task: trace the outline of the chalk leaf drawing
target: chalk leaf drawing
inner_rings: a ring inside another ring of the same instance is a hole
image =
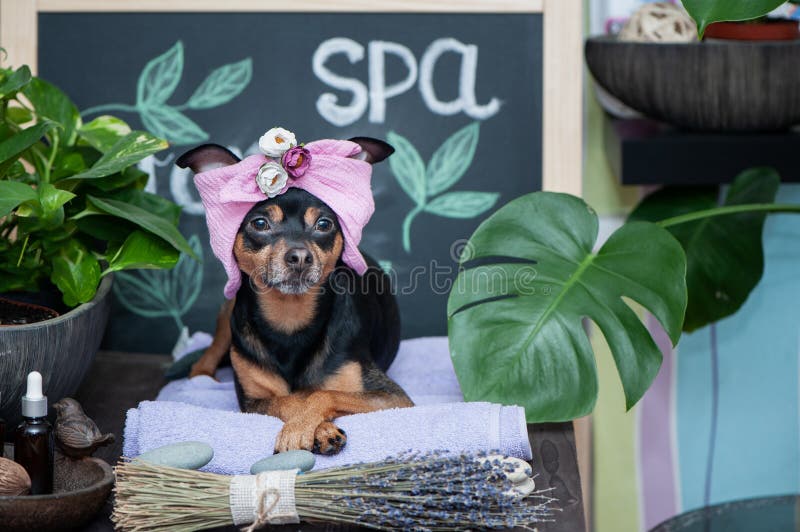
[[[203,250],[199,237],[193,234],[189,239],[189,244],[201,261],[195,260],[186,254],[182,254],[175,267],[170,270],[142,270],[135,272],[116,272],[113,289],[118,301],[129,311],[142,317],[151,318],[173,317],[179,332],[184,328],[183,317],[194,304],[198,297],[202,286],[203,274],[202,266]]]
[[[389,158],[390,167],[398,183],[403,190],[416,205],[406,216],[402,225],[402,235],[403,247],[406,252],[411,253],[411,224],[418,215],[423,212],[443,217],[465,219],[477,217],[493,207],[499,198],[499,192],[459,191],[445,192],[461,179],[471,166],[479,140],[480,122],[474,122],[451,135],[434,153],[426,166],[418,152],[409,140],[393,131],[388,132],[388,140],[396,149],[395,154]]]
[[[240,94],[250,83],[252,76],[252,59],[248,58],[219,67],[210,72],[185,103],[176,105],[168,103],[181,81],[184,67],[184,47],[182,41],[177,41],[171,48],[147,63],[138,78],[135,104],[112,103],[95,106],[84,110],[82,116],[110,111],[134,112],[138,113],[146,129],[155,135],[165,138],[175,145],[185,145],[203,142],[209,138],[208,133],[181,111],[210,109],[225,104]]]

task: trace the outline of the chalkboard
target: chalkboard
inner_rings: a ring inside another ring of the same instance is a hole
[[[204,255],[202,266],[186,258],[171,272],[141,272],[116,275],[114,288],[116,299],[104,347],[134,352],[165,352],[172,348],[180,329],[212,331],[226,277],[210,250],[202,208],[188,172],[174,168],[175,157],[203,141],[223,144],[243,154],[255,153],[257,139],[266,129],[278,125],[294,131],[300,141],[368,136],[389,140],[398,150],[393,164],[376,165],[372,180],[377,209],[363,236],[361,248],[380,262],[394,277],[402,314],[404,338],[446,334],[445,301],[461,247],[480,222],[510,199],[541,188],[542,156],[543,29],[542,14],[230,13],[38,13],[38,74],[64,89],[75,100],[86,121],[103,113],[115,114],[132,125],[166,137],[172,146],[141,165],[152,175],[148,188],[184,206],[180,229]]]

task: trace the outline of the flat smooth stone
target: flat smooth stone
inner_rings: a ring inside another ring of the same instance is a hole
[[[205,442],[189,441],[162,446],[151,450],[141,454],[138,459],[152,464],[159,465],[169,466],[177,468],[195,470],[204,466],[210,462],[214,456],[214,452],[212,447]]]
[[[309,471],[314,467],[315,461],[315,457],[313,453],[305,450],[291,450],[269,456],[258,461],[251,466],[250,473],[254,475],[266,471],[276,471],[283,470],[298,469],[302,472]]]

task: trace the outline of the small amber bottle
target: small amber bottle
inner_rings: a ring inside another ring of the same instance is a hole
[[[26,395],[22,399],[22,410],[23,420],[17,428],[15,438],[14,458],[28,473],[31,479],[31,486],[30,493],[33,495],[53,493],[54,444],[52,428],[46,417],[47,413],[47,399],[42,393],[42,375],[35,371],[28,374]]]

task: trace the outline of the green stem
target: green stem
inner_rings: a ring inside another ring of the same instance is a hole
[[[417,215],[424,210],[424,205],[419,205],[419,204],[407,214],[404,220],[402,225],[403,239],[403,248],[407,253],[411,253],[410,232],[411,224]]]
[[[725,206],[702,210],[686,214],[673,217],[657,222],[661,227],[669,227],[702,219],[717,216],[753,212],[778,213],[800,213],[800,205],[784,204],[765,204],[749,204]]]
[[[80,113],[81,117],[91,114],[95,114],[104,112],[109,111],[122,111],[135,112],[138,110],[136,106],[123,104],[119,104],[111,103],[112,104],[107,104],[91,107],[84,110]]]
[[[28,245],[29,241],[30,235],[26,235],[26,237],[16,265],[19,268]]]
[[[59,138],[58,131],[54,129],[52,137],[52,142],[51,151],[46,163],[44,175],[44,179],[45,183],[50,183],[50,177],[55,158],[59,148]]]

